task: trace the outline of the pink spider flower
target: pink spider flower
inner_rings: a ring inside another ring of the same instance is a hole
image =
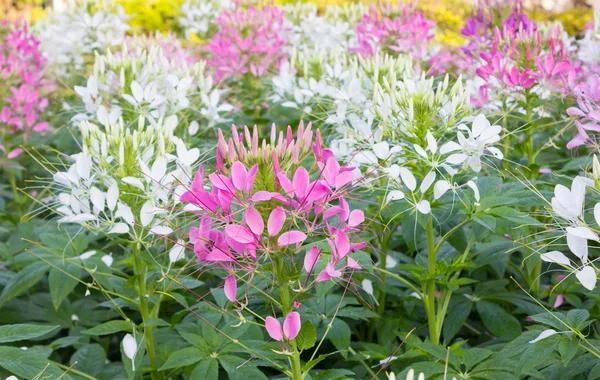
[[[422,13],[414,11],[414,7],[406,7],[400,10],[400,14],[393,18],[382,15],[376,8],[371,7],[368,13],[364,15],[363,19],[356,27],[358,46],[354,50],[363,56],[370,56],[382,51],[390,51],[396,53],[409,53],[414,57],[418,59],[424,58],[427,53],[427,45],[434,37],[434,22],[426,19]]]
[[[22,143],[18,140],[32,132],[45,133],[49,128],[49,123],[42,120],[44,112],[48,105],[48,99],[43,94],[52,91],[53,85],[44,76],[44,68],[46,61],[39,49],[39,41],[29,32],[28,27],[24,24],[10,24],[6,35],[0,37],[0,79],[4,82],[0,89],[0,128],[8,134],[3,144],[3,151],[8,150],[7,158],[11,159],[19,156],[23,149],[9,147],[15,145]]]
[[[577,106],[568,108],[567,112],[571,117],[575,118],[575,123],[577,130],[577,135],[566,145],[569,150],[593,141],[587,132],[600,132],[600,76],[597,74],[589,77],[587,81],[575,87],[573,93],[577,98]]]
[[[189,204],[187,209],[200,215],[199,225],[190,229],[189,240],[199,261],[207,265],[213,265],[226,270],[229,274],[225,282],[225,294],[230,301],[235,302],[237,289],[236,278],[252,273],[254,269],[279,259],[290,260],[304,252],[306,274],[316,282],[324,281],[324,275],[313,271],[322,256],[330,256],[328,264],[324,264],[331,274],[328,279],[340,277],[344,269],[360,269],[360,265],[348,255],[365,247],[366,243],[357,241],[365,218],[362,211],[350,209],[345,197],[355,180],[352,168],[340,165],[328,149],[324,148],[318,130],[313,145],[308,139],[310,126],[305,130],[299,128],[298,139],[294,140],[292,136],[273,146],[265,145],[266,152],[257,152],[258,140],[250,136],[248,130],[246,138],[249,145],[255,147],[247,151],[239,140],[232,139],[236,153],[244,152],[246,161],[254,162],[251,166],[239,160],[229,163],[229,158],[238,158],[235,154],[230,157],[228,144],[228,159],[222,158],[220,167],[206,178],[202,167],[196,174],[190,188],[180,197],[183,203]],[[268,160],[256,160],[257,157],[286,157],[280,148],[303,149],[312,145],[314,164],[308,169],[293,160],[285,165],[272,167],[267,164]],[[326,252],[315,251],[315,242],[327,241],[331,249]],[[343,265],[342,271],[336,271],[335,266]],[[255,160],[248,159],[252,154]]]
[[[245,11],[240,9],[230,12],[224,12],[216,21],[219,30],[208,44],[207,48],[212,57],[208,61],[215,69],[217,80],[235,78],[248,73],[254,77],[264,77],[268,72],[277,70],[286,59],[286,55],[283,48],[286,42],[283,10],[276,7],[266,7],[259,9],[251,7]]]

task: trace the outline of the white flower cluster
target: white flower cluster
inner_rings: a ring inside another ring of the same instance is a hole
[[[183,142],[172,134],[178,123],[175,115],[164,120],[158,119],[154,126],[147,124],[141,116],[136,128],[124,126],[123,119],[106,123],[101,127],[87,121],[81,121],[80,128],[82,136],[82,152],[71,156],[73,162],[67,171],[54,173],[53,179],[58,194],[56,198],[59,204],[57,210],[62,216],[60,223],[79,223],[91,229],[112,234],[129,234],[132,239],[137,240],[152,234],[164,235],[173,231],[166,222],[176,213],[180,195],[185,191],[192,174],[192,167],[199,158],[200,153],[197,148],[187,150]]]
[[[305,3],[297,3],[284,6],[286,21],[286,30],[288,30],[286,37],[288,45],[300,50],[317,51],[334,51],[341,52],[348,51],[352,46],[356,45],[356,36],[354,24],[340,18],[321,16],[317,15],[317,8],[315,4]]]
[[[559,184],[555,187],[554,196],[551,201],[552,208],[554,213],[562,223],[558,226],[565,232],[568,249],[579,259],[581,265],[574,265],[570,259],[560,251],[551,251],[541,255],[542,260],[560,265],[576,276],[583,286],[589,290],[593,290],[596,286],[597,276],[596,271],[589,257],[588,241],[600,242],[600,239],[597,232],[598,228],[594,229],[585,221],[585,195],[587,186],[594,188],[594,180],[579,176],[572,181],[571,189]],[[600,226],[600,202],[593,207],[593,216],[597,226]]]
[[[184,60],[170,60],[160,46],[153,45],[148,49],[139,47],[131,51],[125,45],[120,52],[114,54],[110,51],[105,55],[97,55],[92,75],[88,78],[86,87],[75,86],[75,90],[84,103],[85,110],[74,117],[76,121],[94,119],[104,124],[113,124],[121,117],[127,122],[133,122],[142,117],[154,126],[159,119],[175,115],[182,121],[203,117],[209,127],[224,120],[221,114],[231,110],[232,106],[220,102],[222,90],[214,88],[212,77],[205,72],[206,65],[203,61],[190,65]],[[191,135],[198,132],[199,126],[197,122],[191,122],[188,127]]]
[[[205,37],[209,36],[211,31],[215,30],[215,21],[224,11],[233,10],[235,7],[235,2],[231,0],[187,0],[181,7],[181,12],[184,16],[179,19],[180,24],[185,31],[186,38],[190,39],[192,34],[196,34],[200,37]]]
[[[600,65],[600,10],[596,9],[594,12],[594,25],[593,29],[589,29],[587,30],[584,38],[578,41],[579,46],[578,57],[584,63],[592,65]]]
[[[50,13],[48,17],[37,22],[33,29],[40,42],[40,49],[58,75],[67,75],[66,70],[80,71],[85,63],[95,51],[103,51],[109,48],[122,44],[126,33],[130,29],[127,23],[128,17],[121,6],[112,6],[110,1],[104,3],[103,8],[94,10],[95,5],[87,2],[80,3],[76,8],[64,13],[56,12]]]

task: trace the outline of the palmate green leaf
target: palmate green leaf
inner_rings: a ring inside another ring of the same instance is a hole
[[[351,330],[347,323],[337,317],[333,322],[332,326],[327,337],[339,351],[347,351],[350,345],[351,334]]]
[[[336,380],[353,379],[355,374],[351,371],[344,369],[329,369],[314,376],[312,380]]]
[[[71,358],[70,363],[75,369],[90,375],[95,376],[101,373],[106,363],[106,354],[103,348],[98,344],[88,344],[77,350]]]
[[[61,304],[74,289],[78,283],[78,279],[81,274],[81,269],[75,265],[66,262],[57,264],[57,266],[50,269],[49,277],[48,277],[50,292],[55,310],[58,310]]]
[[[304,372],[308,372],[309,371],[315,366],[319,363],[327,358],[334,353],[325,353],[327,354],[322,354],[320,355],[316,358],[305,363],[305,364],[302,368],[303,373]]]
[[[454,295],[451,299],[447,315],[444,321],[443,332],[444,340],[448,342],[460,331],[468,317],[472,309],[473,304],[472,301],[463,295]]]
[[[476,303],[476,307],[486,328],[495,335],[501,338],[509,340],[513,339],[521,334],[521,326],[518,320],[511,314],[505,311],[504,309],[497,305],[487,301],[480,301]]]
[[[18,341],[31,339],[43,336],[55,330],[61,326],[51,326],[28,324],[14,324],[12,325],[8,325],[0,326],[0,343],[6,343]]]
[[[218,358],[219,362],[228,375],[230,380],[266,380],[268,379],[256,366],[252,366],[252,362],[248,362],[248,360],[236,356],[228,355],[220,355]]]
[[[566,316],[566,321],[568,325],[576,329],[580,329],[590,317],[590,313],[586,310],[580,309],[575,309],[569,311]]]
[[[579,339],[575,336],[570,337],[565,335],[560,338],[557,348],[562,360],[565,367],[568,366],[571,361],[575,356],[579,348]]]
[[[132,332],[132,322],[121,320],[112,320],[99,325],[87,330],[82,331],[82,334],[98,336],[113,334],[119,332],[123,331]]]
[[[218,360],[209,357],[201,360],[195,367],[190,376],[190,379],[218,380],[218,370],[219,364]]]
[[[44,262],[38,261],[29,265],[16,274],[6,286],[0,295],[0,307],[4,305],[8,301],[20,295],[32,287],[40,281],[46,272],[50,269],[50,265]]]
[[[477,215],[473,217],[473,221],[491,231],[492,232],[494,232],[496,228],[496,220],[493,216],[482,214],[477,214]]]
[[[159,369],[159,371],[163,371],[169,369],[184,367],[194,364],[206,357],[198,348],[194,347],[187,347],[173,353],[167,360]]]
[[[315,328],[309,320],[302,323],[300,332],[295,339],[295,342],[299,350],[304,350],[312,348],[316,343],[317,336]]]
[[[514,208],[504,206],[500,206],[486,211],[486,213],[511,222],[520,225],[540,226],[543,224],[536,219],[524,213],[519,212]]]
[[[45,378],[54,379],[62,378],[60,380],[72,380],[74,379],[48,360],[42,358],[34,354],[16,347],[2,346],[4,347],[0,347],[0,366],[9,372],[12,373],[21,378],[31,379],[35,377],[43,371]]]
[[[478,364],[482,362],[492,355],[494,353],[491,351],[486,349],[476,348],[472,348],[467,350],[466,350],[462,357],[463,362],[468,370],[472,369]]]

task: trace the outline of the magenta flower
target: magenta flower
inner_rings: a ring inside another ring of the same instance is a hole
[[[265,327],[269,336],[273,339],[277,341],[282,341],[284,337],[288,340],[293,340],[298,334],[300,330],[301,326],[301,319],[299,313],[292,311],[287,314],[284,320],[283,329],[282,328],[280,322],[276,319],[270,316],[267,317],[265,321]]]
[[[577,130],[576,136],[567,144],[567,148],[571,149],[588,143],[593,144],[593,139],[589,136],[588,132],[600,132],[600,75],[596,75],[590,76],[586,82],[576,86],[573,92],[577,99],[577,107],[571,107],[567,109],[567,113],[575,119],[575,123]]]
[[[207,48],[211,55],[209,62],[215,69],[217,79],[231,79],[248,73],[254,77],[263,77],[270,71],[276,71],[284,61],[286,56],[283,47],[285,43],[284,11],[276,7],[266,7],[259,9],[252,7],[245,11],[238,9],[232,12],[224,12],[216,21],[219,31],[214,35]]]

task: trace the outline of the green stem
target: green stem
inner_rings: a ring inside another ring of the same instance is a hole
[[[427,287],[426,306],[430,338],[433,344],[439,344],[439,333],[437,328],[435,308],[435,283],[436,261],[437,252],[434,239],[433,230],[433,218],[430,212],[428,219],[427,225],[428,257],[428,277],[430,278],[427,282]]]
[[[393,228],[388,233],[384,235],[381,246],[380,253],[380,268],[385,269],[387,261],[387,255],[389,242],[393,233]],[[382,291],[379,298],[378,315],[383,316],[385,312],[385,307],[386,297],[387,291]],[[386,272],[382,270],[381,275],[381,282],[384,288],[385,287],[386,277]]]
[[[282,311],[284,317],[293,310],[293,304],[291,299],[288,285],[284,273],[284,263],[281,257],[273,257],[277,279],[277,282],[279,286],[280,294],[281,311]],[[291,357],[289,358],[291,367],[291,380],[301,380],[303,379],[301,366],[300,355],[294,340],[290,341],[290,347],[292,351]]]
[[[91,380],[96,380],[98,379],[94,377],[86,374],[80,371],[74,369],[73,366],[67,366],[57,362],[51,362],[55,365],[60,368],[64,370],[66,374],[71,373],[69,374],[75,375],[84,379]],[[57,380],[61,378],[64,374],[63,375],[57,379]]]
[[[146,280],[147,268],[140,256],[140,243],[138,242],[134,247],[134,271],[138,283],[139,307],[144,326],[144,333],[147,351],[151,368],[151,379],[156,380],[161,379],[157,371],[157,366],[153,336],[153,329],[151,326],[147,326],[146,323],[152,318],[148,308],[148,302],[146,297],[147,293],[146,288]]]

